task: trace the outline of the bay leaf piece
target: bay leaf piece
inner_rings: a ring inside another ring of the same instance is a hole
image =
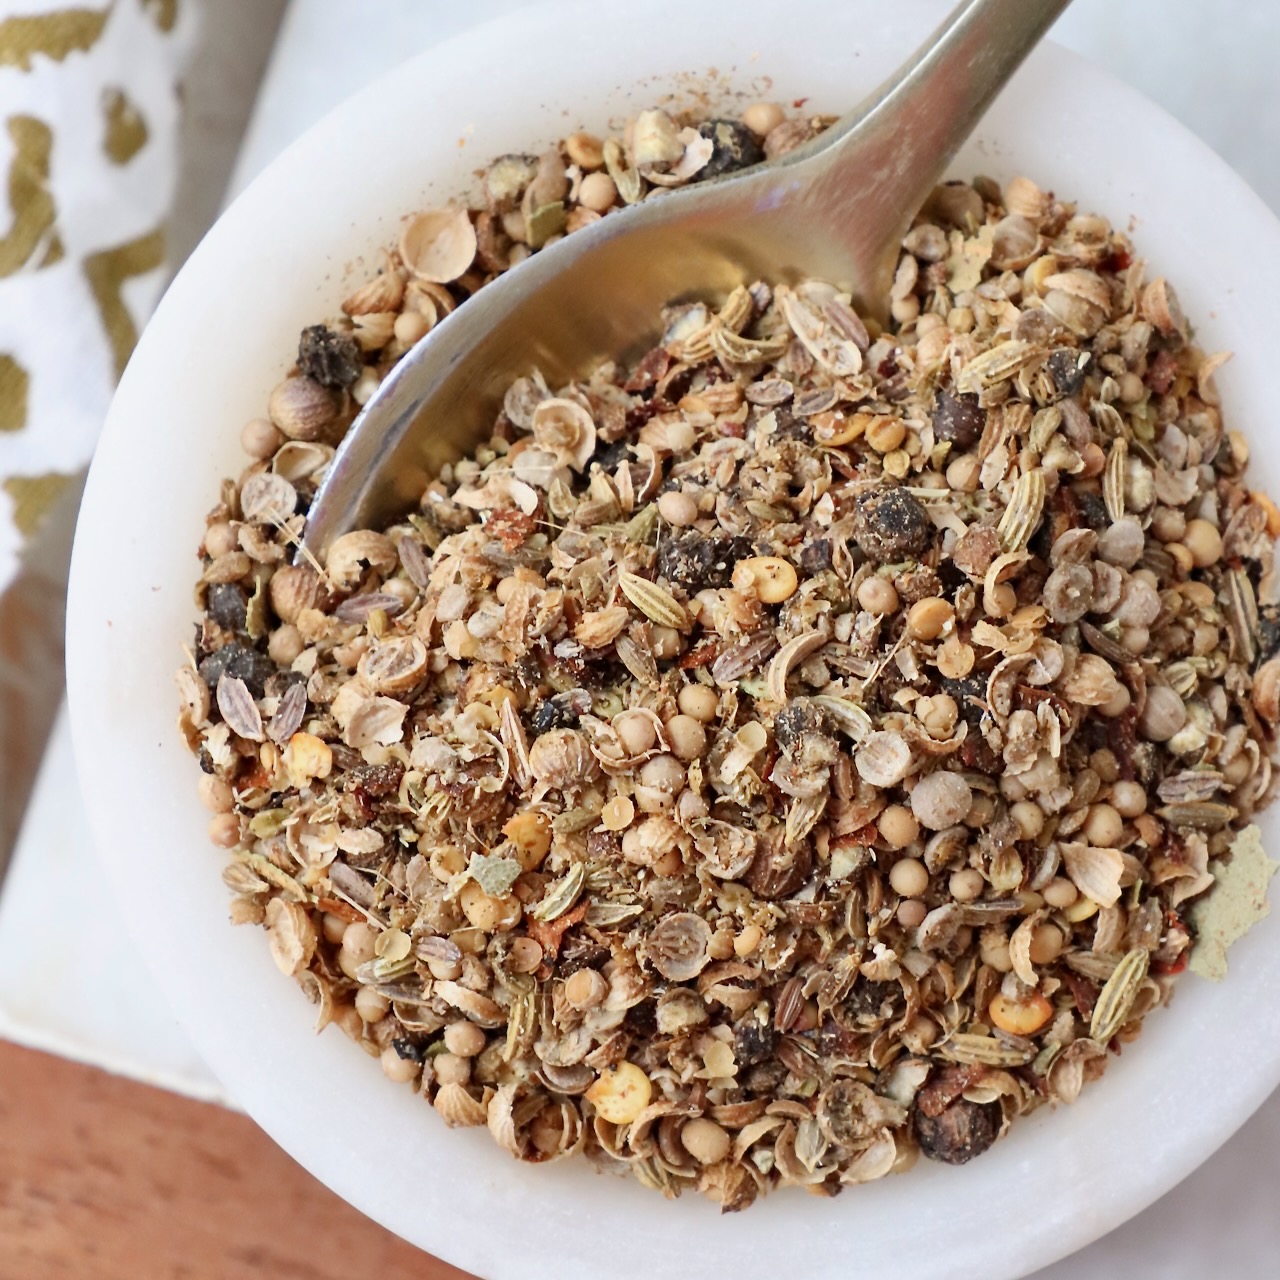
[[[1268,883],[1280,868],[1280,863],[1268,857],[1262,845],[1260,829],[1252,824],[1237,836],[1230,846],[1231,860],[1227,862],[1214,860],[1209,867],[1216,884],[1191,907],[1190,918],[1197,938],[1190,954],[1189,968],[1199,976],[1219,981],[1227,976],[1227,949],[1271,912],[1266,896]]]

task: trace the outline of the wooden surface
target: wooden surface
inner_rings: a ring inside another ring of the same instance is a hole
[[[466,1280],[466,1274],[421,1252],[374,1224],[326,1190],[271,1142],[247,1117],[0,1041],[0,1280]]]

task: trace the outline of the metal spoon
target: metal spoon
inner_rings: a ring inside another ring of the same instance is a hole
[[[484,288],[406,354],[357,417],[340,447],[311,507],[303,540],[305,551],[321,557],[332,539],[352,529],[383,525],[413,508],[442,463],[458,458],[486,436],[505,389],[516,377],[539,368],[553,387],[583,375],[596,362],[642,349],[662,308],[676,298],[722,295],[742,283],[816,277],[849,288],[863,312],[882,315],[902,239],[913,217],[983,113],[1070,0],[964,0],[905,65],[857,107],[815,140],[779,159],[723,178],[681,188],[614,213],[538,254]]]

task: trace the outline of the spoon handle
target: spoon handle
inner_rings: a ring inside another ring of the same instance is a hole
[[[1071,0],[963,0],[900,69],[815,141],[785,157],[782,167],[799,181],[792,190],[812,211],[857,208],[860,229],[843,228],[842,240],[854,259],[854,278],[865,284],[884,284],[886,234],[897,228],[900,236],[990,104]],[[862,301],[874,309],[879,301],[872,290]]]
[[[996,96],[1071,0],[963,0],[899,69],[825,135],[823,150],[834,164],[845,165],[851,153],[875,140],[889,142],[899,158],[897,168],[903,174],[944,167],[969,135]]]

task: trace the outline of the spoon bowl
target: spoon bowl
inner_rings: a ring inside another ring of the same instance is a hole
[[[554,386],[580,376],[601,357],[624,358],[649,336],[662,307],[677,299],[724,296],[735,286],[759,279],[782,283],[804,275],[847,288],[864,314],[883,314],[901,235],[989,104],[1070,0],[963,0],[914,55],[873,93],[818,138],[771,163],[667,193],[619,211],[549,247],[480,291],[401,360],[351,426],[309,510],[300,556],[322,559],[330,541],[351,529],[383,525],[413,507],[440,466],[461,456],[481,435],[512,380],[537,368]]]

